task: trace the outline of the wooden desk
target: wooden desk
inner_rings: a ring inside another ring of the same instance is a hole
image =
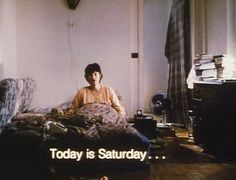
[[[209,150],[214,152],[225,153],[236,153],[236,82],[225,82],[223,83],[194,83],[194,87],[192,95],[193,105],[193,134],[195,143],[200,145]]]

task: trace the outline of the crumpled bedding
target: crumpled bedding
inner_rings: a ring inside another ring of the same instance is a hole
[[[120,115],[109,106],[101,104],[90,104],[83,107],[75,114],[70,114],[60,109],[54,109],[48,114],[28,113],[20,114],[12,119],[12,122],[4,126],[3,132],[0,135],[0,142],[1,146],[0,153],[1,168],[3,173],[7,173],[10,168],[5,167],[11,167],[10,169],[17,169],[21,173],[26,169],[30,169],[31,172],[38,172],[41,167],[43,172],[53,167],[57,172],[63,172],[73,170],[77,172],[84,170],[95,168],[95,169],[124,168],[146,167],[148,160],[148,154],[144,161],[136,160],[129,160],[125,159],[121,160],[105,160],[97,158],[91,160],[87,159],[83,159],[80,161],[52,160],[49,149],[51,148],[55,148],[63,150],[69,149],[85,151],[89,149],[95,152],[102,148],[107,150],[126,151],[133,149],[140,151],[149,151],[149,143],[147,138],[143,136],[127,122],[127,117]],[[24,167],[20,168],[24,161]],[[60,125],[57,129],[57,123]]]
[[[31,128],[34,129],[44,129],[44,131],[40,131],[49,138],[53,138],[59,141],[65,141],[65,143],[69,142],[68,146],[74,145],[79,146],[83,146],[85,141],[92,146],[113,146],[117,148],[121,146],[126,148],[133,147],[147,149],[149,144],[147,139],[143,136],[133,127],[127,122],[128,118],[125,116],[119,114],[111,107],[107,105],[94,103],[95,104],[88,104],[78,109],[77,113],[75,114],[64,113],[63,109],[54,109],[49,113],[45,114],[29,113],[21,114],[17,116],[12,119],[12,123],[5,127],[5,135],[11,128],[11,133],[13,130],[20,131]],[[47,130],[47,122],[56,122],[62,124],[68,131],[64,132],[60,131],[56,133],[52,131]],[[83,139],[83,142],[78,140]]]
[[[106,123],[116,124],[127,123],[128,119],[127,116],[122,115],[116,112],[116,110],[109,106],[105,104],[93,103],[92,104],[88,104],[83,106],[77,110],[77,114],[88,117],[92,118],[93,117],[101,117],[103,121],[103,123],[108,124]]]

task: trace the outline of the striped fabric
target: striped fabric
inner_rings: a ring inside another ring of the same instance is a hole
[[[0,128],[11,122],[11,118],[16,115],[16,114],[25,112],[28,110],[33,97],[33,93],[36,87],[36,83],[33,79],[29,78],[25,78],[17,79],[8,78],[0,81]]]
[[[168,122],[181,124],[188,125],[188,100],[186,79],[190,70],[191,61],[190,54],[190,19],[189,4],[189,0],[172,0],[171,14],[170,15],[167,34],[166,40],[165,51],[165,56],[167,57],[169,65],[169,71],[168,90],[167,94],[168,98],[172,101],[172,106],[171,110],[168,114]]]

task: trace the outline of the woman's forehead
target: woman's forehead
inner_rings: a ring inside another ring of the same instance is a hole
[[[95,73],[99,73],[100,75],[100,72],[98,71],[94,71],[87,74],[90,75],[91,75]]]

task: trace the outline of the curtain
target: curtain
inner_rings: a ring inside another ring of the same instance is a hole
[[[186,125],[188,125],[189,120],[188,117],[188,96],[187,85],[186,80],[191,67],[190,46],[190,23],[189,0],[172,0],[171,14],[170,14],[167,33],[165,48],[165,55],[168,60],[169,66],[169,74],[168,85],[167,96],[171,101],[171,109],[167,115],[167,122],[176,123]]]

